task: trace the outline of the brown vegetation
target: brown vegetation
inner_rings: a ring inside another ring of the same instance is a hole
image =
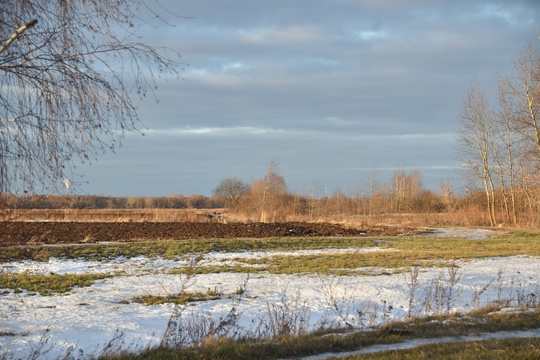
[[[238,222],[246,223],[261,222],[319,222],[335,223],[351,227],[397,224],[405,226],[491,226],[491,217],[486,210],[485,195],[481,190],[473,191],[461,196],[454,195],[450,184],[442,184],[441,195],[422,188],[418,173],[397,172],[391,184],[375,184],[370,193],[357,190],[350,195],[337,191],[329,196],[317,197],[311,194],[306,195],[294,194],[281,190],[277,192],[264,190],[264,182],[256,181],[233,208],[223,208],[224,200],[197,195],[187,196],[175,195],[164,197],[119,197],[74,195],[66,196],[38,196],[4,197],[4,209],[0,216],[2,221],[57,221],[90,222]],[[530,190],[526,192],[515,191],[516,209],[519,216],[517,226],[531,228],[539,227],[540,214],[529,207],[527,198],[539,196],[540,192]],[[505,221],[505,205],[502,196],[496,196],[495,213],[500,225],[512,226],[512,221]],[[285,185],[283,178],[279,177],[282,190]],[[416,188],[410,184],[420,184]]]

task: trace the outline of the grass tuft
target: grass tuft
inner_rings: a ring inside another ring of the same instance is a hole
[[[222,297],[223,293],[216,289],[212,289],[208,288],[206,292],[182,292],[178,294],[170,294],[165,296],[155,295],[148,295],[136,296],[132,298],[132,302],[139,303],[146,305],[158,305],[168,303],[173,303],[182,305],[190,302],[205,301],[216,300]]]
[[[464,314],[442,315],[434,317],[413,318],[406,321],[389,323],[371,331],[357,332],[348,332],[341,329],[329,329],[306,334],[265,338],[248,338],[236,340],[225,338],[220,338],[205,342],[198,346],[172,348],[163,346],[145,350],[139,354],[123,353],[102,358],[102,360],[147,359],[262,359],[297,358],[331,352],[337,355],[341,352],[358,350],[372,345],[392,344],[415,339],[434,339],[446,337],[455,337],[474,334],[537,328],[540,323],[540,308],[512,314],[498,312],[496,316],[485,317],[485,313],[493,313],[492,308],[483,312]],[[494,358],[490,356],[477,356],[488,354],[492,351],[501,351],[501,356],[497,359],[529,359],[538,358],[538,339],[508,339],[487,342],[427,345],[412,350],[387,352],[368,355],[351,356],[346,359],[391,359],[412,358],[417,359]],[[487,350],[478,349],[483,346]]]
[[[111,277],[112,275],[103,273],[97,274],[67,274],[61,275],[52,273],[47,275],[22,273],[18,274],[0,273],[0,288],[13,289],[17,294],[25,290],[29,292],[39,293],[40,295],[49,296],[56,294],[60,294],[69,292],[75,287],[85,287],[93,285],[95,281]]]

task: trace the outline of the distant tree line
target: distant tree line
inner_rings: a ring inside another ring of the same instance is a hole
[[[258,222],[309,221],[371,221],[377,224],[381,216],[414,216],[423,221],[429,216],[434,217],[439,225],[489,225],[489,218],[484,214],[485,198],[480,188],[456,195],[451,182],[441,183],[439,194],[424,188],[421,173],[415,170],[397,169],[386,182],[380,182],[375,171],[360,184],[348,192],[337,190],[330,194],[326,194],[326,189],[316,182],[312,184],[301,194],[290,192],[284,178],[280,175],[277,163],[270,162],[263,177],[247,183],[236,177],[225,178],[215,187],[213,196],[172,194],[168,196],[152,197],[133,196],[129,197],[119,197],[95,195],[49,195],[27,194],[20,196],[4,195],[3,200],[9,209],[206,209],[225,209],[227,219]]]
[[[6,195],[4,202],[8,208],[15,209],[159,209],[187,209],[191,208],[202,209],[224,208],[224,201],[216,197],[209,197],[202,195],[189,195],[187,196],[174,194],[169,196],[153,197],[142,197],[138,196],[130,197],[119,197],[95,195],[35,195],[28,195],[20,196]]]

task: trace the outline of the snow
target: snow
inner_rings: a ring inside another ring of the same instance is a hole
[[[96,281],[93,286],[73,289],[69,293],[51,296],[31,295],[25,291],[18,293],[10,291],[0,295],[0,358],[29,358],[39,352],[39,359],[54,359],[68,355],[83,359],[120,348],[134,351],[159,344],[163,338],[175,306],[170,304],[148,306],[130,301],[133,296],[174,294],[183,289],[194,291],[217,289],[225,295],[219,300],[198,302],[175,308],[182,313],[182,321],[225,318],[234,309],[240,316],[234,330],[241,334],[255,334],[272,329],[269,320],[272,310],[290,314],[303,314],[295,322],[296,327],[312,330],[324,326],[343,326],[347,323],[360,328],[369,328],[393,319],[405,319],[408,314],[417,315],[448,311],[467,311],[494,301],[508,300],[508,306],[513,306],[520,302],[533,301],[528,294],[540,294],[539,257],[523,256],[488,258],[456,262],[458,271],[454,274],[443,268],[419,268],[417,287],[411,281],[412,273],[374,276],[288,275],[226,273],[197,275],[192,277],[170,274],[171,270],[185,265],[189,260],[170,260],[140,256],[135,258],[118,258],[102,262],[94,261],[51,259],[47,262],[20,261],[3,264],[5,271],[15,273],[28,272],[35,273],[78,274],[91,272],[117,274],[112,277]],[[199,265],[234,263],[239,259],[250,259],[273,256],[322,255],[326,253],[364,251],[388,251],[374,247],[362,249],[358,248],[269,252],[211,253],[204,255]],[[243,295],[234,294],[240,288],[246,288]]]

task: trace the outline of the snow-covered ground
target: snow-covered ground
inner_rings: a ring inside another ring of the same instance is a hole
[[[208,324],[222,321],[232,314],[237,315],[233,325],[228,324],[228,331],[239,334],[262,335],[276,331],[277,323],[270,320],[277,314],[287,317],[297,330],[349,324],[359,328],[367,328],[394,319],[403,319],[410,315],[424,315],[432,312],[467,311],[493,301],[512,300],[509,305],[534,301],[540,294],[540,263],[538,257],[516,256],[456,262],[457,272],[442,268],[419,268],[418,279],[414,282],[414,272],[393,275],[359,276],[286,275],[225,273],[198,275],[192,277],[170,274],[171,270],[186,265],[185,261],[178,261],[141,257],[127,259],[119,258],[105,262],[52,259],[45,263],[26,261],[3,264],[5,271],[66,274],[95,272],[116,273],[113,277],[96,281],[93,286],[73,289],[67,294],[50,296],[32,295],[10,291],[0,295],[0,358],[28,358],[39,353],[39,359],[54,359],[68,354],[74,358],[84,358],[107,351],[114,351],[120,348],[135,350],[159,344],[164,338],[168,327],[176,332],[203,331],[196,324]],[[174,294],[182,289],[193,291],[217,290],[224,295],[218,300],[191,303],[186,306],[168,304],[148,306],[131,301],[133,296]],[[384,251],[378,248],[360,249],[310,250],[274,253],[270,252],[214,253],[208,254],[197,264],[202,265],[232,263],[239,258],[248,259],[280,255],[323,255],[331,252]],[[177,337],[175,341],[186,341],[189,337]],[[169,321],[174,312],[175,328]],[[245,289],[244,294],[236,294],[238,289]],[[172,339],[170,331],[166,337]]]

